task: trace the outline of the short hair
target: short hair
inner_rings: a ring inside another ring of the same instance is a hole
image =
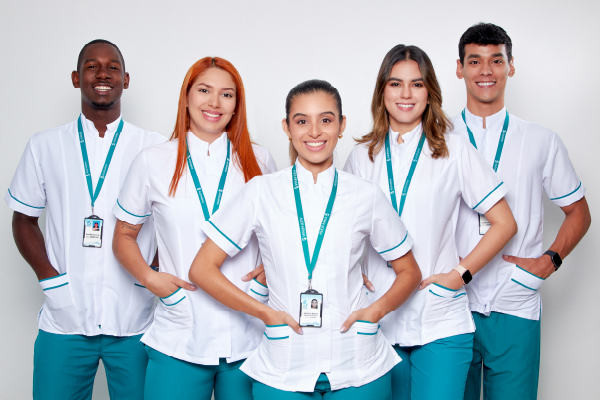
[[[97,40],[93,40],[88,43],[84,45],[79,54],[77,64],[77,71],[79,72],[82,60],[83,54],[87,47],[94,44],[98,44],[98,43],[110,45],[114,47],[117,51],[121,59],[122,64],[123,66],[123,70],[126,71],[124,58],[118,46],[111,42],[107,40],[101,39],[95,39]]]
[[[479,23],[472,26],[464,32],[459,41],[459,57],[460,61],[464,66],[465,46],[469,44],[484,45],[498,45],[505,44],[508,61],[510,62],[512,58],[512,41],[504,29],[496,25],[489,23]]]

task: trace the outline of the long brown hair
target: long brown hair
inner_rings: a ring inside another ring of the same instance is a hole
[[[247,125],[246,115],[245,92],[241,77],[233,65],[225,59],[214,57],[205,57],[196,62],[187,72],[181,88],[176,122],[174,130],[170,140],[179,139],[178,146],[177,159],[174,173],[169,190],[169,195],[174,196],[180,179],[186,168],[186,135],[190,128],[190,118],[187,106],[187,95],[196,78],[210,68],[219,68],[229,73],[232,77],[236,86],[236,102],[235,113],[226,127],[227,136],[232,145],[232,152],[235,164],[243,171],[246,183],[255,176],[262,174],[254,153]]]
[[[428,95],[428,104],[423,112],[422,121],[423,127],[433,158],[447,157],[449,152],[443,135],[453,129],[452,123],[442,109],[442,96],[440,87],[436,77],[432,63],[426,53],[418,47],[402,45],[400,44],[391,49],[386,55],[381,65],[377,78],[372,100],[371,109],[373,120],[373,127],[371,132],[356,141],[360,143],[367,143],[369,158],[373,163],[373,157],[381,151],[387,134],[389,130],[389,115],[384,102],[384,91],[390,77],[393,66],[398,62],[412,60],[418,64]]]

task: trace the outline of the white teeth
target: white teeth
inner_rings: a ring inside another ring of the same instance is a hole
[[[102,91],[108,91],[112,88],[108,87],[102,86],[98,86],[94,88],[97,90]]]
[[[204,115],[205,114],[210,117],[215,118],[219,117],[221,115],[219,114],[212,114],[208,112],[204,111]]]
[[[491,86],[495,84],[495,82],[481,82],[477,83],[478,86],[483,87],[487,87]]]
[[[414,104],[397,104],[401,109],[408,110],[413,108],[414,106]]]
[[[324,140],[323,142],[304,142],[309,146],[314,147],[318,147],[324,144],[325,144]]]

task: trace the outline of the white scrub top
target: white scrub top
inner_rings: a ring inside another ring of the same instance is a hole
[[[401,218],[414,239],[413,253],[421,270],[423,280],[431,275],[450,272],[459,262],[456,246],[455,235],[459,206],[462,200],[478,212],[485,213],[506,194],[506,187],[498,178],[492,169],[470,144],[461,136],[454,134],[445,135],[450,157],[433,159],[426,139],[409,188]],[[381,322],[383,332],[391,343],[403,346],[423,345],[442,338],[473,332],[475,328],[469,309],[464,287],[456,291],[448,289],[436,284],[432,284],[423,290],[418,290],[396,311],[387,315]],[[345,170],[377,184],[385,192],[387,201],[391,202],[388,180],[385,149],[374,156],[374,162],[369,161],[367,144],[360,144],[355,146],[346,163]],[[422,125],[402,136],[404,143],[398,144],[398,132],[389,131],[394,182],[398,202],[422,133]],[[377,290],[368,296],[374,301],[387,291],[396,275],[369,245],[363,265],[366,273]]]
[[[168,273],[187,281],[191,264],[206,238],[200,227],[205,220],[200,201],[187,164],[174,197],[168,196],[169,188],[176,164],[178,140],[171,141],[142,151],[133,163],[114,210],[117,219],[133,224],[142,224],[152,215],[155,221],[159,255],[160,271]],[[219,358],[226,358],[228,363],[246,358],[257,347],[264,327],[261,321],[241,312],[232,311],[201,290],[191,291],[179,290],[167,297],[160,299],[154,317],[154,321],[141,340],[148,346],[171,357],[198,364],[219,365]],[[187,138],[189,149],[209,210],[212,211],[227,152],[227,133],[223,134],[210,145],[188,131]],[[245,292],[250,284],[240,278],[260,264],[257,239],[252,238],[248,247],[234,258],[228,258],[220,269],[235,285]],[[237,165],[235,156],[232,155],[222,195],[221,208],[231,201],[237,203],[238,193],[245,185],[244,175]],[[277,170],[274,162],[267,150],[254,144],[253,149],[263,173],[269,173]]]
[[[375,323],[357,322],[345,333],[339,333],[342,324],[352,312],[366,307],[370,304],[362,289],[363,283],[359,261],[367,238],[380,253],[383,260],[395,260],[411,250],[412,239],[380,189],[373,184],[339,170],[337,193],[318,259],[313,272],[312,288],[323,294],[322,328],[304,327],[304,335],[298,335],[288,325],[267,326],[259,347],[242,366],[241,370],[258,381],[281,390],[312,392],[320,373],[327,373],[332,390],[366,384],[384,375],[400,360]],[[200,228],[221,248],[232,257],[248,245],[254,233],[258,238],[269,290],[268,306],[298,319],[300,310],[300,294],[308,289],[308,272],[305,264],[292,182],[291,166],[277,173],[252,179],[241,192],[236,200],[223,207]],[[315,184],[312,174],[297,161],[296,165],[309,251],[312,256],[334,180],[335,170],[333,166],[319,174]]]
[[[494,311],[534,320],[539,320],[541,311],[541,297],[538,291],[544,280],[504,260],[502,254],[533,259],[539,257],[545,252],[542,246],[544,208],[543,203],[544,190],[553,203],[561,207],[567,206],[583,198],[585,189],[575,172],[564,144],[556,133],[537,124],[525,121],[511,114],[502,154],[497,172],[509,190],[506,199],[513,213],[518,226],[518,232],[492,261],[474,277],[467,287],[471,310],[487,315]],[[473,134],[479,151],[489,166],[493,163],[506,113],[504,108],[497,113],[486,118],[487,129],[483,129],[483,119],[472,114],[466,109],[466,121]],[[460,209],[458,235],[459,255],[463,257],[471,251],[479,241],[477,214],[464,205]],[[460,114],[453,118],[455,130],[468,140],[468,132]]]
[[[67,125],[34,134],[29,141],[5,197],[6,203],[15,211],[33,217],[39,217],[46,208],[46,223],[45,242],[49,261],[61,275],[40,281],[46,298],[38,317],[39,329],[52,333],[63,334],[130,336],[143,333],[151,322],[155,296],[142,286],[119,264],[112,251],[112,242],[116,220],[111,211],[133,159],[144,148],[164,142],[165,138],[159,134],[145,131],[126,122],[121,133],[100,193],[95,203],[95,214],[105,221],[101,248],[82,247],[84,219],[92,214],[91,200],[86,181],[76,119]],[[101,138],[93,123],[81,115],[94,192],[121,117],[108,125],[105,137]],[[155,254],[153,223],[140,232],[138,239],[142,255],[147,262],[151,262]]]

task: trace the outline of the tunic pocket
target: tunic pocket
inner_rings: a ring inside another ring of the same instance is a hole
[[[155,314],[155,323],[161,332],[176,334],[178,339],[191,333],[192,321],[191,309],[185,289],[180,288],[168,296],[160,298],[160,305]]]
[[[539,296],[538,291],[544,281],[545,280],[527,271],[514,264],[513,270],[509,279],[501,290],[496,300],[497,306],[504,311],[519,311],[529,315],[529,318],[539,314]]]
[[[379,324],[360,320],[353,323],[356,330],[355,346],[356,350],[356,358],[358,366],[362,366],[365,367],[371,364],[378,355],[377,348],[377,343],[380,326]]]
[[[58,330],[65,333],[73,333],[79,331],[80,326],[78,313],[73,301],[70,289],[67,273],[39,281],[46,297],[45,304],[42,311],[46,313],[53,326]]]
[[[263,337],[263,345],[266,351],[268,359],[273,367],[282,372],[289,370],[291,348],[290,339],[291,328],[287,325],[267,325]]]
[[[449,323],[454,328],[459,324],[467,320],[471,320],[466,292],[464,286],[457,290],[453,290],[443,286],[433,283],[428,286],[425,300],[425,305],[422,318],[423,324],[423,330],[436,331],[440,329],[440,323]],[[449,325],[444,325],[446,329]]]

